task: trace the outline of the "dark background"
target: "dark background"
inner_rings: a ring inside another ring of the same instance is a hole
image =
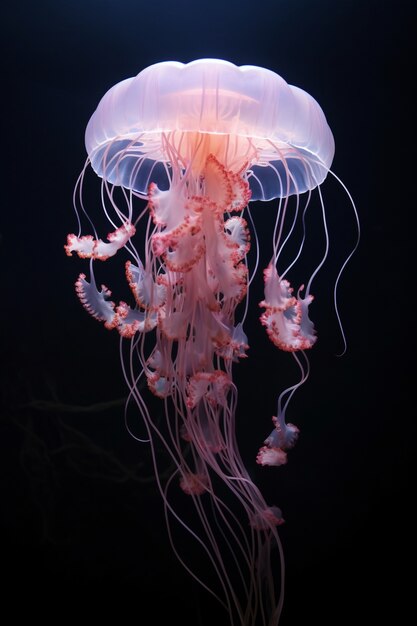
[[[86,315],[75,296],[72,283],[86,265],[63,255],[66,234],[76,229],[71,193],[85,158],[83,130],[106,89],[155,62],[213,57],[267,67],[312,94],[323,107],[337,144],[333,170],[342,177],[356,201],[362,226],[362,241],[340,284],[339,301],[349,348],[343,359],[334,355],[342,348],[330,296],[338,267],[355,240],[354,219],[343,191],[330,179],[323,185],[332,245],[328,261],[313,289],[316,299],[311,311],[320,339],[311,355],[312,377],[292,402],[290,417],[303,433],[285,468],[270,471],[257,468],[253,461],[259,443],[269,430],[277,392],[296,375],[290,356],[277,354],[257,321],[262,282],[259,270],[246,329],[251,346],[249,358],[235,369],[241,398],[238,413],[239,439],[247,466],[268,497],[283,509],[286,523],[281,532],[287,563],[287,594],[281,626],[295,626],[310,621],[324,625],[404,623],[412,583],[407,572],[413,545],[413,485],[415,354],[414,261],[415,178],[410,130],[413,126],[415,70],[412,66],[411,34],[415,32],[413,2],[349,1],[222,1],[45,1],[18,2],[2,11],[2,114],[1,309],[2,395],[0,473],[2,606],[57,624],[74,612],[79,619],[115,617],[117,623],[131,619],[144,623],[226,623],[224,617],[175,560],[167,538],[159,496],[151,476],[148,450],[128,436],[123,419],[124,385],[118,359],[118,338]],[[253,212],[263,248],[262,263],[267,264],[274,204],[256,205]]]

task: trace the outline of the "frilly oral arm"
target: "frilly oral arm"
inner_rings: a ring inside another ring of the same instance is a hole
[[[270,264],[264,273],[265,279],[265,299],[259,304],[266,309],[259,319],[266,328],[267,334],[273,343],[282,350],[291,352],[312,348],[317,338],[314,330],[314,326],[308,316],[308,308],[313,299],[312,295],[308,295],[303,299],[300,295],[301,287],[296,297],[292,296],[293,290],[288,282],[280,279],[274,266]]]
[[[198,372],[192,376],[187,384],[187,406],[193,409],[204,396],[210,404],[215,405],[224,404],[226,396],[230,387],[231,383],[230,379],[226,373],[220,370],[216,370],[212,372]]]
[[[223,213],[229,211],[242,211],[247,205],[251,197],[251,193],[249,186],[240,173],[234,173],[226,169],[224,165],[220,163],[214,155],[210,154],[207,159],[204,173],[205,193],[206,197],[214,201],[218,211]]]
[[[115,309],[115,303],[110,301],[111,291],[102,284],[101,291],[98,290],[93,276],[90,284],[86,279],[86,275],[81,273],[75,284],[77,294],[85,309],[97,320],[104,322],[106,328],[110,329],[117,328],[119,332],[123,337],[130,338],[137,332],[147,332],[156,326],[157,320],[157,314],[152,312],[150,313],[133,310],[125,303],[121,302]]]
[[[158,309],[164,303],[166,295],[166,286],[155,282],[151,271],[145,269],[138,258],[138,267],[129,261],[127,261],[125,266],[128,283],[135,298],[136,303],[141,307],[147,309]]]
[[[281,413],[280,417],[273,416],[272,420],[275,427],[274,429],[264,443],[269,447],[278,447],[284,450],[288,450],[294,446],[298,438],[299,430],[296,426],[290,423],[286,424],[285,422],[284,415]]]
[[[110,329],[114,327],[116,317],[115,310],[115,306],[114,302],[110,301],[111,291],[102,284],[101,289],[99,292],[93,277],[90,284],[86,279],[85,274],[80,274],[75,284],[76,292],[85,309],[96,319],[104,322],[106,327]]]
[[[114,231],[108,234],[107,238],[110,243],[105,243],[100,239],[96,240],[90,235],[79,237],[73,234],[67,235],[67,243],[64,247],[67,255],[71,256],[73,252],[76,252],[80,258],[91,258],[104,261],[110,257],[115,255],[118,250],[124,246],[135,233],[135,227],[129,222],[127,222]]]
[[[286,452],[279,448],[275,448],[264,446],[259,449],[258,454],[256,458],[256,462],[261,465],[278,466],[286,464],[287,460],[287,456]]]
[[[233,260],[236,264],[245,257],[250,248],[250,237],[246,220],[237,216],[233,216],[224,223],[224,228],[227,238],[233,246]]]

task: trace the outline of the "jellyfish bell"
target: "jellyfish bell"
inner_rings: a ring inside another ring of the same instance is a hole
[[[257,66],[236,66],[230,62],[214,59],[202,59],[186,64],[171,61],[155,64],[141,71],[137,76],[118,83],[105,94],[88,124],[86,132],[86,147],[93,169],[110,183],[146,194],[150,181],[170,185],[167,168],[177,164],[184,169],[189,168],[197,178],[204,169],[207,156],[211,153],[228,170],[235,172],[254,167],[256,175],[251,182],[252,198],[266,200],[312,189],[323,182],[331,165],[334,154],[334,140],[321,108],[308,93],[287,83],[274,72]]]
[[[91,282],[82,273],[76,283],[76,292],[87,311],[109,329],[117,329],[121,337],[122,369],[130,391],[128,405],[134,404],[143,420],[152,454],[157,481],[164,503],[170,539],[178,556],[171,524],[185,528],[203,560],[217,575],[220,587],[213,589],[204,579],[204,571],[192,574],[226,609],[232,626],[277,626],[283,603],[284,565],[277,527],[283,523],[282,511],[273,503],[268,505],[244,466],[238,447],[235,429],[237,393],[232,374],[233,364],[245,357],[250,342],[243,328],[247,312],[247,294],[253,273],[246,258],[252,242],[250,228],[254,226],[248,205],[250,201],[278,199],[276,225],[272,235],[272,258],[264,271],[265,291],[260,319],[273,345],[293,355],[300,372],[299,380],[279,394],[273,430],[254,457],[260,466],[283,466],[300,430],[285,419],[291,397],[308,376],[309,368],[305,351],[315,345],[316,333],[307,311],[312,300],[310,284],[326,258],[328,241],[324,205],[320,197],[326,244],[323,259],[296,293],[285,275],[301,256],[306,232],[295,247],[291,264],[278,272],[282,248],[292,243],[295,225],[303,220],[313,189],[321,185],[331,168],[335,142],[320,106],[307,92],[288,84],[273,71],[253,66],[238,67],[224,60],[204,59],[185,64],[171,61],[152,65],[133,77],[116,84],[103,96],[86,129],[87,163],[102,180],[101,206],[111,226],[111,233],[69,234],[65,252],[90,260]],[[126,257],[125,272],[132,303],[112,301],[110,288],[96,284],[93,264],[120,253]],[[173,485],[193,502],[198,516],[193,526],[176,512]],[[171,477],[164,481],[158,474],[157,444],[161,444],[175,466]],[[83,201],[84,168],[73,194],[78,215],[88,215],[90,228],[94,223]],[[146,389],[164,403],[164,422],[154,420],[147,407]],[[288,211],[290,197],[295,196],[295,210]],[[179,555],[188,570],[187,555]],[[306,197],[302,210],[300,196]]]

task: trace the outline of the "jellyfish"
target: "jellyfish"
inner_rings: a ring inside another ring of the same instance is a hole
[[[75,187],[74,200],[80,232],[67,236],[66,253],[89,260],[89,278],[83,272],[76,281],[76,292],[88,313],[121,336],[121,364],[129,390],[127,406],[134,406],[141,417],[154,466],[156,481],[163,500],[170,542],[179,560],[195,579],[225,607],[231,626],[277,626],[284,598],[284,558],[278,530],[285,519],[277,503],[267,503],[245,467],[237,444],[236,421],[239,394],[232,375],[235,364],[246,357],[249,344],[244,329],[248,308],[248,292],[257,264],[251,268],[247,256],[254,239],[255,249],[259,245],[249,202],[276,200],[276,217],[270,262],[264,270],[264,296],[260,321],[274,346],[294,356],[301,372],[298,381],[279,395],[271,431],[254,455],[259,466],[283,466],[300,433],[298,427],[286,421],[286,411],[293,394],[307,378],[309,369],[306,352],[314,346],[317,336],[309,314],[312,282],[327,255],[328,237],[320,185],[329,174],[334,154],[334,140],[321,107],[310,95],[269,70],[254,66],[237,66],[221,59],[201,59],[190,63],[160,62],[113,86],[103,97],[87,126],[85,138],[88,157]],[[322,261],[296,292],[287,278],[292,267],[302,255],[305,236],[305,214],[314,189],[318,188],[326,242]],[[122,256],[130,301],[113,301],[111,289],[96,282],[98,264],[116,255]],[[90,167],[101,180],[101,208],[110,232],[105,238],[102,225],[97,228],[84,200],[84,177]],[[176,544],[174,526],[184,529],[205,566],[198,572],[187,557]],[[279,268],[283,246],[290,246],[295,226],[302,221],[303,233],[288,267]],[[169,457],[173,469],[168,479],[159,473],[161,450]],[[176,498],[187,498],[192,505],[189,520],[176,504]],[[163,418],[149,405],[150,393],[161,403]],[[295,208],[289,212],[289,201],[295,201]],[[90,229],[83,235],[83,222]]]

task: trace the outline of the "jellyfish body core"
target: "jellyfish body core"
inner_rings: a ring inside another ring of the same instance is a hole
[[[256,461],[262,465],[283,465],[298,436],[298,427],[286,423],[285,414],[291,396],[308,375],[308,363],[303,351],[312,347],[317,339],[308,314],[312,276],[296,293],[277,268],[280,252],[289,239],[296,220],[301,218],[300,195],[305,193],[304,211],[310,201],[311,191],[323,182],[330,168],[334,152],[333,138],[320,107],[306,92],[291,86],[271,71],[251,66],[238,67],[225,61],[206,59],[184,65],[176,62],[159,63],[114,86],[104,95],[86,130],[87,162],[102,180],[102,207],[113,229],[105,243],[96,232],[68,236],[66,251],[90,260],[91,280],[81,274],[75,288],[86,309],[109,329],[117,329],[123,340],[122,366],[130,391],[128,403],[134,403],[142,415],[151,447],[157,482],[163,497],[170,537],[177,555],[187,569],[192,570],[185,557],[176,550],[171,524],[185,528],[219,581],[217,589],[205,581],[204,571],[190,573],[226,607],[231,625],[277,626],[282,608],[284,576],[282,551],[277,528],[284,520],[276,504],[267,504],[246,470],[237,447],[235,428],[237,390],[232,378],[232,365],[247,356],[248,340],[243,328],[247,308],[237,320],[237,306],[245,301],[251,276],[246,257],[251,244],[249,201],[278,199],[277,223],[273,236],[271,262],[264,271],[265,292],[260,319],[274,345],[293,354],[302,374],[299,381],[280,395],[272,432],[257,452]],[[94,262],[103,261],[119,252],[126,255],[125,272],[133,303],[113,303],[108,287],[95,285]],[[174,505],[175,483],[192,500],[197,515],[193,525],[179,515]],[[144,398],[147,388],[163,402],[165,419],[162,424],[151,415]],[[157,446],[164,448],[175,468],[168,480],[158,476]],[[82,195],[85,167],[76,186],[75,203],[79,214],[86,213]],[[289,197],[296,198],[292,225],[287,226]],[[139,252],[134,244],[141,224],[145,244]],[[294,263],[302,252],[303,241],[294,254]]]

